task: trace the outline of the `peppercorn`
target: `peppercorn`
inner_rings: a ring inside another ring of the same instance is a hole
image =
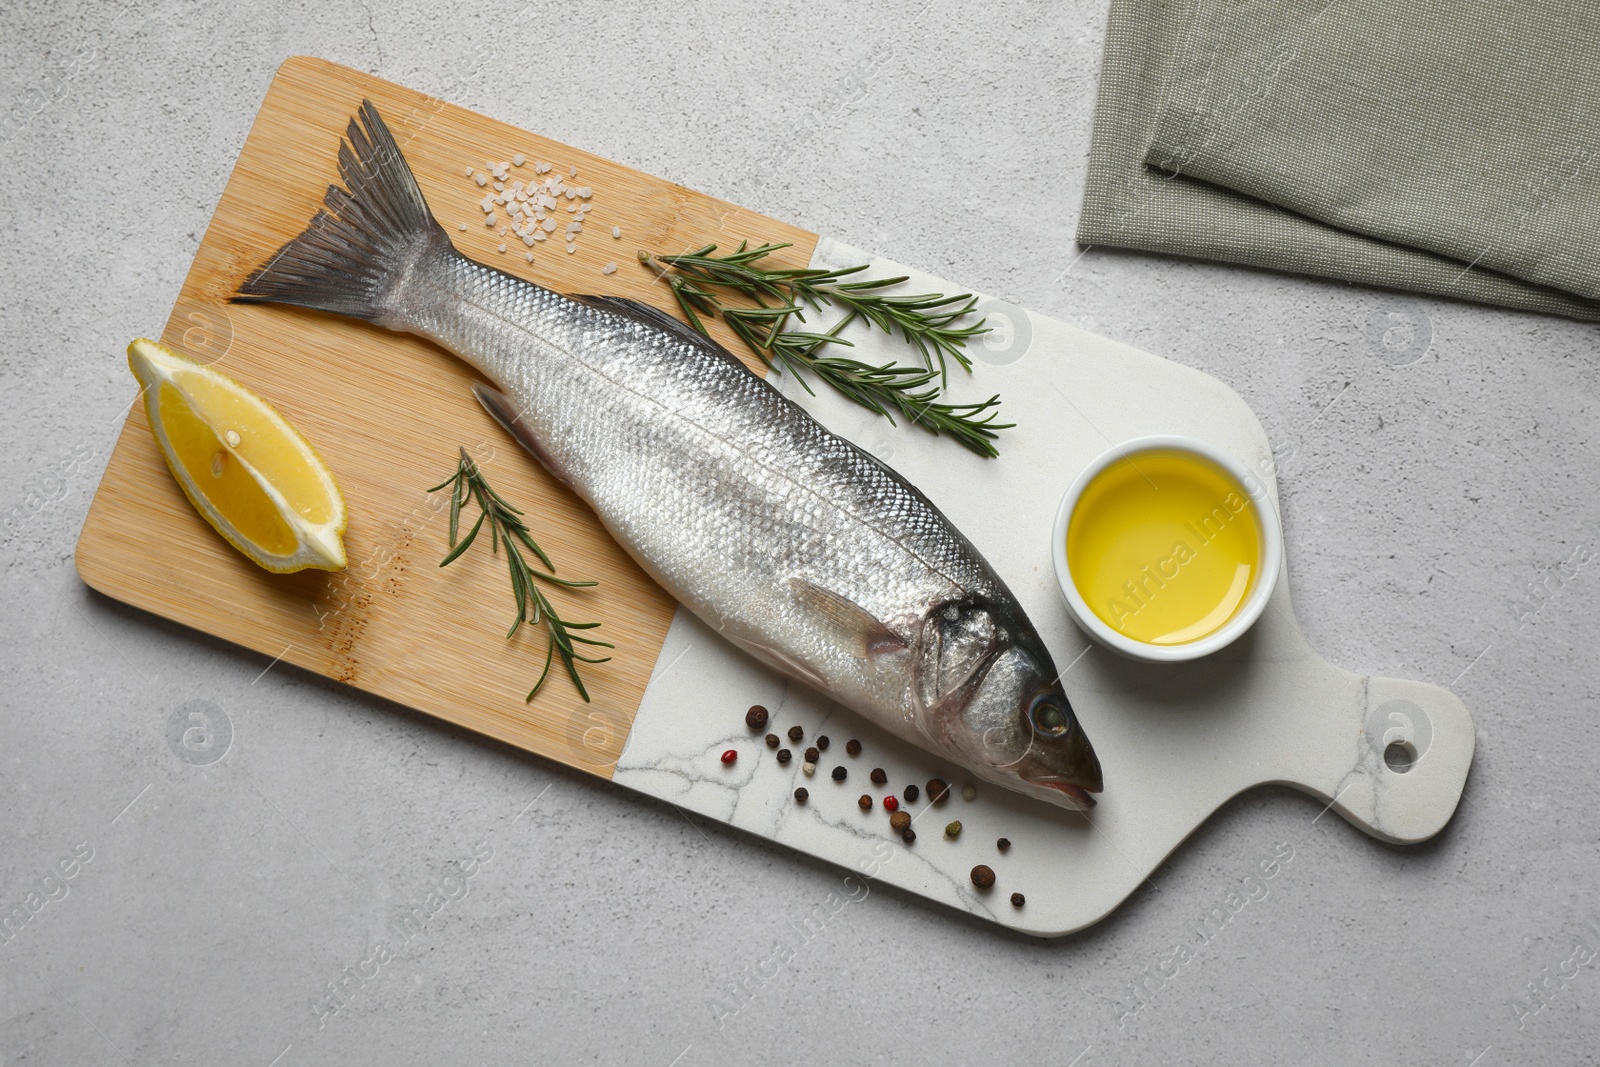
[[[780,764],[786,764],[792,759],[792,752],[787,748],[780,748],[777,753],[777,759]]]
[[[886,772],[881,768],[874,768],[870,773],[871,781],[876,785],[882,785],[886,783],[887,779]]]
[[[873,806],[873,798],[868,794],[862,794],[858,801],[858,806],[864,811],[870,811]]]
[[[958,820],[949,823],[945,828],[945,837],[953,839],[959,837],[962,830],[962,823]]]
[[[1002,837],[997,840],[996,844],[999,851],[1004,852],[1008,851],[1011,846],[1011,843],[1008,838]]]
[[[729,765],[735,762],[737,758],[737,751],[734,749],[728,749],[722,753],[720,759],[723,764]]]
[[[859,755],[862,749],[861,741],[853,738],[847,741],[846,750],[849,755],[853,757]]]
[[[896,811],[899,805],[898,800],[893,794],[884,797],[882,802],[885,810],[892,812]]]
[[[794,792],[794,797],[797,802],[802,804],[806,803],[809,797],[809,791],[804,787],[799,787]]]
[[[900,833],[903,841],[908,845],[913,843],[916,839],[916,833],[914,829],[908,827]]]
[[[1017,908],[1023,907],[1025,903],[1025,895],[1019,892],[1015,892],[1010,896],[1010,901],[1013,906]]]
[[[898,832],[902,832],[911,825],[911,817],[908,811],[898,810],[891,814],[890,819],[890,824],[893,829]]]
[[[833,779],[837,782],[845,781],[847,774],[846,768],[841,765],[834,768],[832,772]]]
[[[970,783],[962,785],[961,791],[961,795],[964,801],[971,802],[976,798],[977,794],[976,787]]]
[[[753,731],[760,731],[766,728],[769,717],[768,710],[762,705],[753,705],[748,710],[745,719],[747,726]]]
[[[804,756],[805,761],[813,764],[818,762],[820,758],[820,753],[818,748],[814,746],[806,749]]]
[[[992,888],[996,880],[995,872],[988,865],[978,864],[971,869],[970,878],[974,886],[980,890],[986,891]]]
[[[915,784],[908,784],[904,790],[904,795],[907,802],[914,802],[918,800],[920,796],[920,788]]]
[[[803,763],[802,768],[803,773],[808,777],[814,775],[816,768],[816,763],[808,761]]]
[[[770,749],[776,749],[780,743],[780,739],[776,734],[768,733],[765,738],[766,745]]]
[[[937,805],[942,804],[949,798],[949,787],[942,779],[932,778],[926,784],[926,790],[930,802]]]
[[[816,740],[816,745],[819,750],[826,751],[831,741],[827,735],[819,735]]]
[[[787,733],[789,740],[793,743],[797,743],[801,741],[804,735],[803,728],[797,725],[790,728]]]

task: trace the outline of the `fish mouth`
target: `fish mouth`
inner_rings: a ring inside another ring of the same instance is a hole
[[[1030,783],[1057,790],[1071,801],[1070,806],[1082,811],[1088,811],[1098,804],[1091,791],[1082,786],[1053,775],[1043,775],[1024,779]]]

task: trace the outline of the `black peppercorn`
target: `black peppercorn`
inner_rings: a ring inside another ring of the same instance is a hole
[[[847,741],[846,748],[847,753],[852,757],[861,754],[862,746],[860,741],[853,738]]]
[[[805,804],[809,797],[809,791],[804,787],[799,787],[794,792],[794,798],[798,803]]]
[[[1013,906],[1019,908],[1023,907],[1025,903],[1025,896],[1019,892],[1011,893],[1010,901]]]
[[[912,843],[916,840],[916,833],[913,828],[908,827],[900,833],[903,841],[908,845]]]
[[[877,785],[882,785],[886,783],[887,779],[886,772],[881,768],[874,768],[870,773],[870,777],[873,783]]]
[[[764,739],[768,748],[776,749],[780,743],[780,739],[776,734],[768,733]]]
[[[804,735],[803,728],[797,725],[790,728],[787,733],[789,740],[793,743],[797,743],[801,741]]]
[[[787,748],[780,748],[777,753],[777,759],[780,764],[786,764],[792,759],[792,752]]]
[[[904,794],[905,799],[908,803],[917,801],[920,796],[920,788],[915,784],[910,784],[905,787]]]
[[[992,888],[995,883],[996,877],[995,872],[987,865],[980,864],[973,867],[970,873],[970,877],[974,886],[981,890],[986,891]]]
[[[845,781],[847,774],[846,768],[841,765],[834,768],[832,772],[833,779],[837,782]]]
[[[818,762],[820,757],[819,749],[814,746],[806,749],[804,756],[805,762],[814,764]]]
[[[1008,838],[1002,837],[996,841],[998,850],[1002,852],[1008,851],[1011,846],[1011,843]]]
[[[830,741],[827,735],[819,735],[816,740],[816,745],[819,750],[825,751],[829,748]]]
[[[926,790],[930,802],[937,805],[945,802],[949,796],[949,787],[942,779],[932,778],[926,784]]]
[[[745,719],[747,726],[754,731],[761,731],[766,727],[769,715],[767,709],[760,705],[753,705],[748,710]]]

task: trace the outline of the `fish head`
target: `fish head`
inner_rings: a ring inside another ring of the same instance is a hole
[[[915,646],[913,692],[931,735],[967,766],[1008,787],[1063,807],[1084,811],[1096,804],[1093,795],[1104,788],[1100,763],[1062,687],[1050,655],[1020,610],[1007,610],[980,596],[935,605],[924,615]]]

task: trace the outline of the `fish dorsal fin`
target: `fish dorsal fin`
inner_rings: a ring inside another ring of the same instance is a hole
[[[589,307],[618,314],[669,333],[680,338],[702,345],[710,344],[709,339],[678,319],[656,307],[630,298],[606,295],[569,294],[568,299]]]
[[[908,644],[877,617],[848,598],[801,577],[792,577],[789,581],[790,589],[797,601],[826,623],[845,643],[845,647],[858,657],[869,658],[906,649]]]

